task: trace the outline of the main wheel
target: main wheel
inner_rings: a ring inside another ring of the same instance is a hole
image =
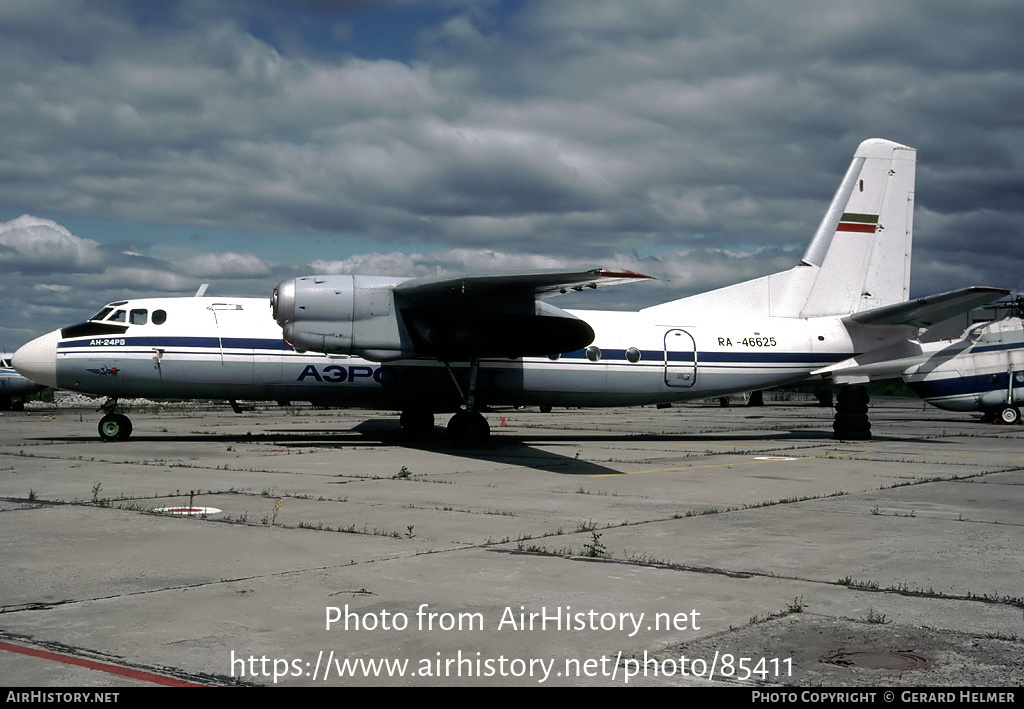
[[[105,442],[127,440],[131,435],[133,428],[132,424],[129,418],[122,414],[108,414],[101,419],[98,425],[98,432],[101,439]]]
[[[485,417],[477,412],[458,411],[450,420],[447,427],[447,432],[451,443],[456,446],[471,448],[484,446],[488,442],[490,433],[489,425]]]

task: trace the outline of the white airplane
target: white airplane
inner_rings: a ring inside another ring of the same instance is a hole
[[[1019,314],[1005,319],[975,324],[968,328],[960,339],[921,343],[915,340],[845,361],[824,369],[837,384],[858,384],[874,379],[902,377],[912,391],[931,405],[950,411],[981,411],[984,415],[984,420],[1015,424],[1021,420],[1020,404],[1024,404],[1024,324]]]
[[[11,354],[3,351],[0,355],[0,410],[22,410],[24,406],[24,398],[29,395],[43,390],[45,387],[20,375],[13,367]]]
[[[479,445],[490,431],[479,409],[501,405],[592,406],[643,405],[713,397],[800,381],[822,367],[907,340],[926,326],[1006,294],[1004,289],[973,287],[908,302],[916,150],[876,138],[862,143],[800,263],[790,270],[636,311],[565,311],[539,299],[559,293],[646,278],[638,274],[620,271],[484,273],[415,279],[368,276],[310,276],[279,283],[272,298],[274,320],[267,315],[265,300],[196,298],[147,299],[112,303],[87,322],[39,337],[15,353],[17,370],[41,384],[110,396],[99,432],[106,439],[125,438],[131,422],[112,411],[117,397],[178,397],[317,401],[330,404],[400,409],[403,429],[432,431],[434,413],[455,412],[447,428],[454,441]]]

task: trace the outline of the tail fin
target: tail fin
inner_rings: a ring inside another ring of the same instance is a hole
[[[816,267],[817,271],[799,314],[803,317],[847,314],[907,300],[909,292],[916,156],[914,149],[886,140],[870,139],[860,145],[848,170],[802,260],[801,267]]]
[[[681,306],[695,310],[735,309],[740,306],[749,314],[792,318],[850,314],[907,300],[909,288],[916,153],[914,149],[887,140],[871,139],[861,143],[845,176],[799,265],[789,270],[647,308],[645,313],[676,312]]]

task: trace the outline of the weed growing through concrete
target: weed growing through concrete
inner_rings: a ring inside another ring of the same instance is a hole
[[[781,618],[794,613],[802,613],[804,606],[802,596],[793,599],[795,600],[788,604],[786,609],[774,613],[770,613],[763,617],[757,616],[753,616],[748,620],[748,625],[753,625]]]
[[[872,607],[869,611],[868,615],[862,618],[862,621],[871,624],[887,624],[891,622],[885,614],[877,614]]]
[[[584,523],[582,520],[578,522],[576,528],[574,532],[578,533],[583,532],[591,532],[596,529],[596,524],[591,519]]]
[[[851,576],[847,576],[839,579],[836,583],[839,585],[854,588],[873,590],[877,590],[881,587],[877,581],[869,580],[854,580]]]
[[[585,544],[582,549],[582,556],[593,558],[606,558],[608,555],[606,547],[600,540],[602,535],[591,529],[591,541]]]

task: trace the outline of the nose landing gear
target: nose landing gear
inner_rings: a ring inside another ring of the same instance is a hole
[[[129,416],[114,412],[117,404],[117,398],[108,398],[101,408],[105,413],[98,425],[98,432],[101,439],[105,442],[123,441],[128,439],[132,434],[133,426]]]

